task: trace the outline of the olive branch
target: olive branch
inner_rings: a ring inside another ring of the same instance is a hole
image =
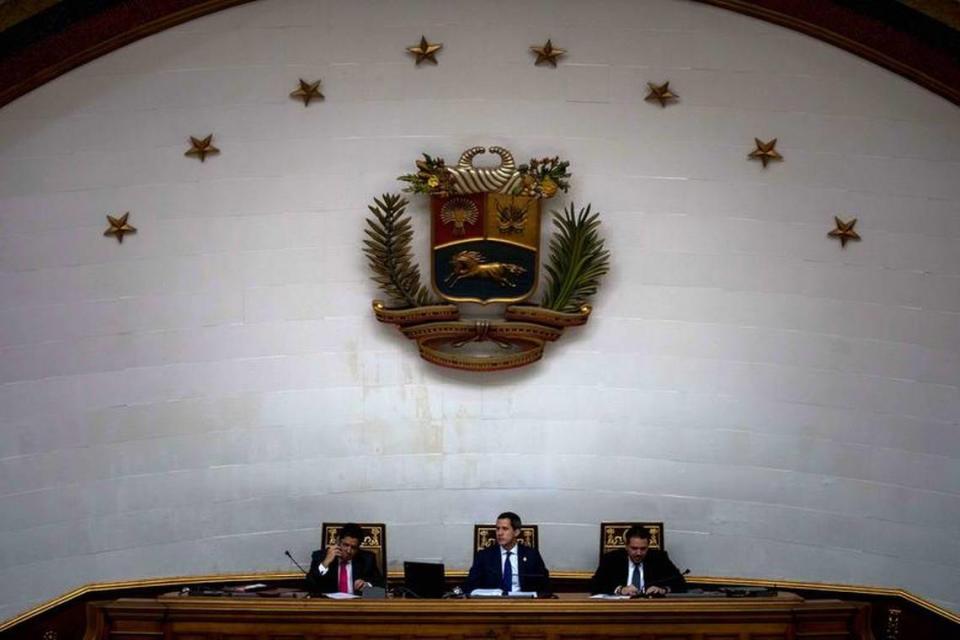
[[[555,232],[550,241],[549,261],[544,266],[548,274],[546,289],[540,305],[544,308],[564,312],[577,312],[584,303],[597,292],[600,280],[609,270],[609,251],[604,248],[604,241],[599,232],[599,213],[590,214],[591,204],[576,214],[572,203],[561,214],[555,211],[553,220]]]
[[[372,278],[378,285],[394,302],[410,307],[427,305],[433,302],[429,290],[421,284],[419,268],[413,261],[411,246],[413,234],[410,217],[404,214],[409,201],[396,194],[383,194],[381,199],[374,199],[375,205],[367,205],[376,218],[367,218],[363,251],[374,274]]]

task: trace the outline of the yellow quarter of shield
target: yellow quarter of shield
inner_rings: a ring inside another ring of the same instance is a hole
[[[536,251],[539,249],[540,225],[540,202],[538,198],[491,193],[487,197],[485,223],[485,235],[488,239],[504,241]]]

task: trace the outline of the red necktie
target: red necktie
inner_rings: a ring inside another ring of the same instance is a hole
[[[339,591],[343,593],[350,593],[349,586],[346,563],[340,561],[339,566],[340,566],[339,575]]]

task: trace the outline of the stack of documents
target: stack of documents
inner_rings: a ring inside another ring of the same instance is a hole
[[[499,589],[476,589],[469,593],[470,597],[504,597],[527,598],[536,598],[538,593],[534,592],[520,591],[505,593]]]

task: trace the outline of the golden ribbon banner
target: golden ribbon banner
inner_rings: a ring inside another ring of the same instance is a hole
[[[377,320],[384,323],[396,325],[405,336],[416,341],[422,358],[434,364],[446,367],[472,371],[498,371],[527,365],[541,359],[545,343],[558,340],[566,327],[586,324],[591,311],[590,305],[584,305],[575,313],[560,312],[533,305],[511,305],[506,308],[504,320],[460,320],[458,306],[444,304],[398,309],[387,308],[381,300],[374,300],[373,307]]]

